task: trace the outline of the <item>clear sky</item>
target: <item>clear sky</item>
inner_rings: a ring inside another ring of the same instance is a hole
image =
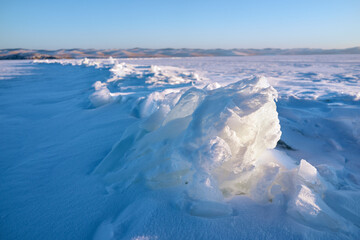
[[[249,0],[245,1],[235,0],[131,0],[0,0],[0,48],[23,48],[46,49],[73,48],[131,48],[135,47],[156,48],[263,48],[271,47],[284,48],[308,47],[313,48],[344,48],[360,46],[360,0]]]

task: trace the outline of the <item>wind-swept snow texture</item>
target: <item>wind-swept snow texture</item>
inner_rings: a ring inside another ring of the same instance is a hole
[[[153,59],[102,59],[26,61],[0,62],[0,159],[0,239],[359,239],[360,235],[360,103],[360,55],[339,56],[291,56]]]

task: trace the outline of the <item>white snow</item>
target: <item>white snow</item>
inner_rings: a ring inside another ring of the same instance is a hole
[[[360,192],[359,101],[360,55],[335,55],[331,56],[284,56],[154,59],[97,59],[0,62],[0,103],[1,134],[0,141],[1,162],[0,209],[0,236],[13,239],[66,239],[70,238],[113,239],[357,239],[359,235],[360,212],[358,201]]]

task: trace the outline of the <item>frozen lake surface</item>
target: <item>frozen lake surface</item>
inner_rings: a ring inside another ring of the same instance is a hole
[[[360,55],[315,55],[307,56],[202,57],[196,58],[48,60],[42,61],[0,61],[0,239],[258,239],[360,239]]]

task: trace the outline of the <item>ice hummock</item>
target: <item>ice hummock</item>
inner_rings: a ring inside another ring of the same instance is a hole
[[[270,86],[265,77],[250,77],[224,87],[219,87],[211,90],[206,87],[190,87],[171,96],[179,101],[175,104],[164,103],[164,98],[150,98],[151,94],[145,99],[152,99],[152,104],[141,104],[138,109],[149,114],[141,114],[142,120],[129,128],[112,150],[95,169],[93,173],[102,175],[109,186],[123,187],[141,183],[152,189],[172,188],[184,193],[183,200],[176,202],[190,214],[205,217],[218,217],[232,214],[232,209],[226,202],[229,198],[239,195],[245,195],[259,202],[278,201],[279,204],[286,204],[283,199],[289,199],[288,213],[301,221],[316,222],[320,219],[311,216],[324,215],[320,193],[314,186],[320,182],[315,168],[304,160],[298,166],[282,162],[277,158],[265,159],[264,154],[275,147],[281,136],[280,126],[275,102],[277,97],[277,91]],[[328,218],[327,223],[336,223],[336,215],[332,214],[330,217],[322,217],[322,220]],[[312,196],[313,200],[304,199],[304,191],[306,196]],[[291,184],[286,179],[286,175],[293,179]],[[296,179],[303,179],[304,184],[299,184]],[[318,207],[316,203],[321,204],[322,208]],[[325,212],[331,212],[327,207]],[[171,97],[167,95],[167,102]]]
[[[222,191],[227,191],[227,196],[236,194],[240,191],[237,186],[239,177],[254,168],[254,162],[265,150],[274,148],[280,137],[280,127],[275,105],[276,91],[267,84],[265,77],[253,77],[224,87],[211,90],[192,88],[183,93],[174,107],[167,114],[164,110],[172,107],[163,105],[156,111],[141,123],[129,129],[119,142],[96,169],[95,173],[103,174],[109,184],[134,181],[139,174],[143,174],[145,183],[152,188],[175,187],[182,186],[191,199],[206,201],[223,201]],[[157,126],[149,131],[148,125]]]

